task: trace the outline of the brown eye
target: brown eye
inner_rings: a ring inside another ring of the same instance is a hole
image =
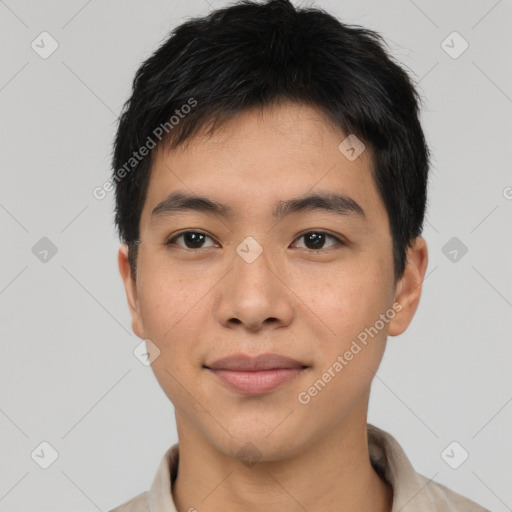
[[[319,250],[340,245],[344,245],[342,241],[336,237],[325,232],[319,231],[310,231],[299,236],[296,240],[304,239],[305,248],[313,250]],[[327,247],[324,247],[326,239],[331,239],[335,242]]]
[[[206,239],[211,239],[211,237],[201,232],[193,231],[186,231],[174,236],[166,242],[167,246],[173,245],[177,245],[183,247],[187,249],[199,249],[207,247],[211,247],[215,245],[205,246],[204,244]],[[183,239],[183,244],[175,242],[180,239]]]

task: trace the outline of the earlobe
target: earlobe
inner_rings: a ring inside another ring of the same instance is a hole
[[[136,283],[132,276],[128,255],[129,248],[127,244],[122,244],[119,249],[118,254],[118,265],[120,274],[123,281],[127,300],[132,320],[132,329],[137,336],[144,339],[142,325],[140,315],[139,304]]]
[[[421,237],[417,237],[412,246],[408,249],[407,254],[406,268],[402,277],[397,286],[394,301],[400,304],[401,308],[399,312],[390,323],[388,334],[394,336],[401,334],[405,331],[411,322],[419,304],[422,290],[422,286],[428,263],[428,251],[426,241]]]

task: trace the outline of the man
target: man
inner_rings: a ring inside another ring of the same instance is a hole
[[[418,118],[419,98],[408,76],[387,54],[377,33],[342,24],[320,9],[297,10],[288,0],[272,0],[264,4],[247,1],[182,24],[136,73],[132,95],[121,116],[113,157],[117,225],[122,242],[118,258],[135,334],[145,340],[154,375],[174,406],[179,442],[165,453],[150,490],[115,508],[115,512],[256,511],[485,511],[482,507],[415,472],[398,443],[390,435],[366,422],[371,383],[381,361],[387,338],[405,332],[418,306],[427,265],[427,246],[421,235],[426,203],[429,153]]]

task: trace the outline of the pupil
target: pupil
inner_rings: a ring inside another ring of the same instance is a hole
[[[316,248],[321,247],[322,243],[323,245],[323,240],[324,234],[318,233],[310,233],[312,234],[306,236],[306,241],[307,239],[306,245],[308,245],[308,242],[312,242],[312,248]]]
[[[187,247],[191,248],[195,248],[199,246],[200,246],[203,241],[200,237],[204,237],[204,235],[200,233],[188,233],[184,236]],[[193,247],[189,247],[189,241],[192,246]]]

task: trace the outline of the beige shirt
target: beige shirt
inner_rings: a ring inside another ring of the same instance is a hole
[[[416,472],[398,442],[388,433],[368,423],[368,440],[371,463],[377,472],[392,485],[394,495],[392,512],[489,512],[487,509]],[[157,471],[150,490],[138,495],[109,512],[177,512],[172,496],[171,485],[176,478],[179,460],[178,443],[168,449],[163,458]]]

